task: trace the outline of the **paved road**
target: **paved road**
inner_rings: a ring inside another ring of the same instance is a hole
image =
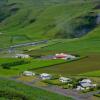
[[[32,42],[26,43],[22,43],[8,47],[9,48],[0,48],[0,52],[7,50],[7,51],[12,52],[13,52],[15,48],[17,48],[27,46],[36,46],[40,44],[43,44],[48,43],[48,40],[40,40],[42,41]]]
[[[52,92],[57,93],[61,95],[68,96],[74,98],[76,100],[92,100],[92,98],[93,94],[98,93],[100,92],[100,91],[89,92],[89,93],[84,94],[80,94],[78,91],[69,89],[63,89],[56,86],[49,85],[49,86],[42,87],[33,85],[34,82],[40,81],[41,80],[37,80],[32,82],[25,82],[15,79],[17,78],[12,78],[9,80],[14,80],[14,81],[22,83],[32,87],[35,87],[45,90]]]
[[[42,40],[40,41],[27,43],[24,43],[12,46],[9,47],[12,48],[13,48],[25,46],[34,46],[45,43],[48,43],[48,40]]]

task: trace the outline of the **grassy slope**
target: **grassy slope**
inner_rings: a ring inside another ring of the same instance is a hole
[[[66,22],[77,16],[79,16],[92,10],[90,9],[95,6],[94,5],[90,3],[80,4],[81,3],[66,4],[64,4],[68,6],[64,6],[57,4],[59,5],[55,6],[54,5],[46,7],[47,8],[39,13],[36,11],[39,9],[35,10],[31,10],[35,13],[31,13],[32,15],[31,16],[33,19],[34,14],[41,14],[38,17],[37,15],[38,21],[35,22],[35,25],[33,24],[23,27],[23,29],[22,30],[23,23],[24,25],[28,25],[24,23],[24,20],[21,24],[18,24],[20,20],[18,20],[23,18],[23,14],[26,14],[27,10],[26,11],[26,6],[31,9],[34,7],[32,6],[29,7],[28,2],[20,1],[18,0],[17,2],[20,2],[25,3],[21,10],[14,16],[12,16],[4,21],[2,25],[2,28],[5,28],[5,32],[6,30],[9,34],[6,35],[6,34],[0,36],[3,39],[0,39],[0,41],[2,41],[6,43],[8,45],[10,43],[11,39],[11,34],[13,34],[12,36],[13,40],[15,39],[14,43],[15,42],[20,42],[20,40],[24,42],[25,39],[25,41],[28,40],[24,38],[24,40],[21,38],[25,37],[29,39],[29,40],[32,38],[28,38],[31,36],[29,35],[33,36],[32,33],[36,32],[36,36],[34,33],[34,37],[40,36],[42,38],[40,34],[40,33],[45,29],[42,27],[46,27],[50,20],[50,24],[52,24],[52,20],[54,23],[54,18],[57,18],[61,20],[57,20],[58,25],[56,26],[61,26],[58,24],[64,23],[62,22],[66,20]],[[38,54],[44,53],[49,54],[59,52],[71,52],[77,54],[88,54],[97,53],[97,55],[100,51],[100,33],[99,35],[100,30],[100,26],[99,26],[96,28],[86,36],[80,39],[69,40],[65,40],[59,39],[58,41],[62,42],[51,46],[49,46],[44,48],[36,51]],[[90,66],[91,68],[91,63],[88,66],[88,63],[83,64],[87,67]],[[16,2],[16,1],[11,0],[10,2]],[[5,23],[8,22],[10,21],[12,22],[7,24]],[[61,11],[61,15],[59,15],[59,11]],[[0,42],[1,47],[2,46],[2,42]],[[97,68],[98,67],[100,63],[97,62],[98,64]],[[52,32],[54,36],[54,34],[56,32]],[[49,32],[50,36],[52,35]],[[42,34],[42,36],[46,36],[44,35]],[[95,12],[99,12],[99,9],[98,11]],[[79,64],[78,62],[76,65],[76,67],[78,63]],[[26,36],[27,34],[28,36],[28,37]],[[34,53],[34,52],[35,51],[31,52]],[[99,56],[98,59],[100,59]],[[91,59],[89,61],[91,62]],[[95,64],[92,65],[95,66]],[[65,12],[67,11],[68,13]],[[14,31],[17,30],[19,31]],[[42,31],[40,32],[37,31]],[[81,64],[80,67],[81,69]],[[73,5],[73,9],[72,7]],[[6,26],[4,25],[6,24]],[[34,26],[34,30],[33,28]],[[21,37],[20,35],[21,33]],[[78,9],[79,8],[81,9]],[[7,28],[8,27],[10,28]],[[58,28],[59,30],[59,27]]]
[[[82,4],[82,1],[84,0],[76,0],[75,2],[69,3],[72,1],[69,1],[69,0],[64,3],[64,1],[57,1],[56,3],[48,1],[42,0],[45,1],[41,3],[40,1],[32,0],[26,1],[28,0],[8,0],[9,2],[9,4],[14,3],[21,3],[16,6],[20,9],[16,13],[5,19],[0,25],[0,30],[5,34],[1,35],[0,36],[0,43],[6,42],[4,43],[7,43],[3,45],[1,44],[0,46],[2,47],[10,45],[8,44],[13,44],[17,43],[24,42],[32,41],[36,39],[52,38],[56,36],[55,35],[61,28],[62,30],[63,25],[67,23],[67,24],[77,17],[82,16],[86,14],[91,11],[94,6],[95,8],[95,4],[93,4],[91,0],[89,1],[91,2],[86,1],[86,2]],[[37,20],[31,23],[29,22],[33,20],[35,20],[33,19]],[[45,7],[44,5],[45,3]]]
[[[95,77],[100,77],[100,71],[90,71],[92,72],[88,72],[80,75],[87,76],[95,76],[93,77],[97,76]]]
[[[95,29],[86,36],[83,37],[83,38],[71,40],[70,41],[64,40],[66,41],[62,40],[58,40],[62,42],[61,43],[53,45],[49,47],[49,46],[45,48],[43,48],[43,50],[47,51],[50,50],[48,51],[52,50],[57,51],[55,50],[62,51],[63,51],[75,53],[82,53],[80,54],[84,53],[88,53],[91,52],[89,53],[94,52],[95,53],[96,52],[100,52],[100,44],[99,46],[100,42],[100,36],[99,31],[100,33],[100,27],[98,27]]]
[[[88,35],[80,39],[70,40],[69,41],[63,40],[59,40],[62,42],[51,46],[45,47],[39,50],[38,52],[43,53],[43,52],[48,54],[49,51],[49,55],[53,50],[53,53],[62,52],[67,52],[76,54],[87,55],[88,57],[88,58],[74,62],[68,64],[66,63],[67,64],[62,64],[55,66],[54,66],[47,68],[39,69],[35,71],[40,72],[44,72],[55,73],[65,75],[74,75],[81,74],[88,76],[100,76],[99,70],[100,70],[100,44],[99,46],[100,42],[100,36],[99,31],[100,33],[100,27],[97,28],[93,30],[95,31],[89,33]],[[87,74],[82,74],[84,73],[85,73]],[[33,52],[34,54],[34,51]],[[93,72],[94,71],[96,72]]]

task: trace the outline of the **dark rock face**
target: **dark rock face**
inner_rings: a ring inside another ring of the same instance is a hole
[[[69,23],[65,23],[63,26],[63,28],[55,35],[61,37],[62,35],[62,38],[77,38],[85,35],[89,33],[87,32],[89,32],[95,28],[99,23],[100,25],[100,14],[97,14],[93,12],[91,12],[86,15],[78,17],[74,19],[73,20],[70,24],[70,21]]]
[[[97,15],[96,24],[100,24],[100,14]]]
[[[85,22],[83,23],[77,27],[76,26],[75,32],[76,32],[75,36],[78,37],[80,37],[86,34],[90,31],[96,27],[98,21],[96,20],[98,20],[98,16],[94,13],[90,14],[92,13],[88,14],[87,16],[82,17],[82,20]]]
[[[100,4],[98,5],[93,9],[100,9]]]
[[[6,13],[7,9],[7,0],[0,0],[0,22],[5,19],[6,16],[8,16],[8,13]],[[5,11],[5,12],[4,13],[4,11]]]

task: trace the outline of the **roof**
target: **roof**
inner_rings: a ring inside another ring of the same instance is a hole
[[[30,71],[24,71],[23,73],[29,74],[27,73],[34,73]]]
[[[45,73],[43,73],[39,75],[43,76],[50,76],[52,75]]]
[[[80,83],[82,87],[90,87],[93,86],[89,83]]]
[[[70,78],[62,77],[61,77],[58,79],[65,80],[72,80]]]
[[[16,54],[16,56],[28,56],[30,55],[24,54]]]
[[[75,58],[75,56],[69,54],[59,53],[61,54],[56,54],[55,57],[58,58]]]
[[[93,82],[89,79],[84,79],[80,82],[85,83],[90,83]]]

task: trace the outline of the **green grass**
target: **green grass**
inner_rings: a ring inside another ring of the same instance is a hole
[[[9,69],[3,69],[1,65],[0,68],[0,76],[10,77],[18,75],[22,72],[26,70],[31,70],[39,68],[46,66],[54,65],[55,64],[63,63],[66,61],[62,60],[46,60],[32,59],[30,59],[26,60],[30,62],[27,64],[26,64],[15,66]],[[1,59],[0,62],[0,64],[4,63],[7,62],[5,63],[17,61],[18,59],[17,60],[13,59],[14,60],[10,59],[8,59],[4,58],[6,59]]]
[[[19,9],[19,10],[10,16],[5,19],[1,24],[0,22],[0,32],[5,33],[1,35],[0,36],[0,47],[7,47],[7,46],[16,44],[26,42],[30,42],[36,40],[48,38],[54,38],[59,37],[57,34],[62,31],[66,29],[67,33],[61,34],[61,37],[65,37],[62,35],[67,35],[66,39],[67,38],[68,38],[70,34],[71,27],[70,25],[71,23],[79,20],[78,17],[81,17],[87,15],[89,12],[94,11],[94,12],[96,11],[92,9],[96,6],[97,3],[92,1],[93,0],[83,2],[83,0],[79,0],[73,1],[74,0],[61,1],[56,0],[55,2],[50,0],[45,1],[47,0],[38,1],[38,2],[35,0],[14,0],[8,0],[9,4],[11,4],[16,3],[15,8],[18,7]],[[76,23],[79,25],[80,25],[81,22],[80,21]],[[35,19],[35,21],[31,23],[29,22],[33,20]],[[9,8],[7,11],[10,13]],[[1,44],[4,43],[5,41],[5,44]],[[97,10],[96,13],[98,13]]]
[[[16,82],[5,79],[2,79],[1,77],[0,82],[0,91],[3,91],[1,92],[0,93],[0,97],[5,98],[4,100],[6,100],[11,99],[9,98],[16,100],[14,99],[19,100],[19,99],[22,100],[23,97],[24,99],[25,100],[52,100],[50,99],[55,100],[62,100],[60,99],[65,100],[72,100],[72,98],[68,97],[62,96],[58,94],[53,93],[43,90],[33,87],[25,85],[20,83],[16,83]]]
[[[76,75],[83,74],[89,72],[100,70],[100,66],[99,68],[100,64],[100,56],[98,53],[97,55],[93,54],[91,56],[90,54],[88,58],[87,58],[72,62],[62,64],[56,65],[49,67],[37,69],[35,71],[39,73],[45,72],[53,74],[54,73],[60,75],[67,75],[65,76],[70,75]]]
[[[94,77],[92,76],[96,77],[100,77],[100,70],[96,70],[98,71],[93,71],[82,74],[80,75],[87,76]]]
[[[88,54],[86,55],[93,53],[99,53],[100,51],[100,44],[99,46],[100,42],[100,36],[99,31],[100,33],[100,27],[98,27],[96,28],[91,32],[87,35],[82,38],[76,39],[65,40],[61,39],[58,40],[60,43],[49,46],[43,48],[38,50],[37,53],[38,51],[41,55],[43,52],[47,53],[51,51],[52,54],[52,50],[54,52],[66,52],[78,54]],[[30,52],[33,53],[35,52],[36,53],[35,51],[31,52],[33,51]]]

